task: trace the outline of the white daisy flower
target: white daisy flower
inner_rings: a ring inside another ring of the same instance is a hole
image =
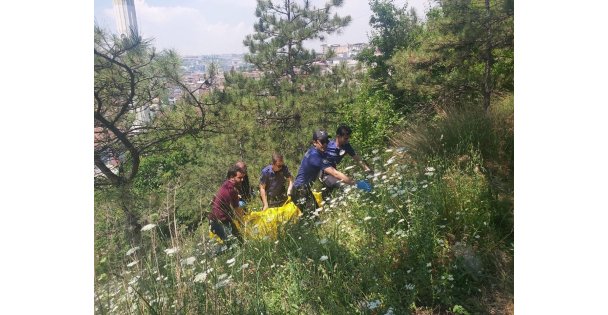
[[[142,227],[141,231],[147,231],[152,229],[157,226],[156,225],[156,224],[149,224],[145,225],[144,227]]]
[[[204,282],[206,279],[208,274],[206,272],[202,272],[202,273],[197,274],[194,279],[194,282]]]
[[[128,250],[125,255],[128,256],[134,253],[141,248],[137,246],[138,247],[134,247]]]
[[[328,258],[328,256],[324,255],[322,256],[321,256],[319,260],[322,261],[326,261]]]
[[[231,280],[232,277],[230,277],[228,278],[220,281],[213,287],[216,289],[221,288],[229,284]]]
[[[193,265],[195,263],[196,259],[196,258],[192,256],[193,257],[190,257],[183,259],[180,261],[181,265]]]
[[[394,156],[390,158],[389,159],[384,165],[385,166],[387,166],[391,164],[395,161],[395,157]]]
[[[132,262],[128,264],[127,263],[127,267],[131,267],[137,264],[138,262],[138,260]]]
[[[141,276],[134,276],[129,282],[129,284],[133,285],[133,284],[137,283],[140,277]]]
[[[179,249],[179,247],[175,247],[173,248],[165,249],[164,252],[168,255],[170,256],[177,252]]]
[[[375,309],[380,306],[381,302],[378,300],[374,300],[376,301],[369,302],[367,307],[371,310]]]

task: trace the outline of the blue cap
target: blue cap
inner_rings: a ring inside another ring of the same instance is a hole
[[[325,130],[318,130],[313,133],[313,141],[316,140],[318,140],[322,142],[327,142],[329,138],[331,138]]]

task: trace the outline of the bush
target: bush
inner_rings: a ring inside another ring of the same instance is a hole
[[[400,116],[392,109],[393,97],[389,94],[383,91],[372,91],[364,89],[357,97],[353,103],[347,104],[341,108],[340,113],[345,121],[353,130],[351,141],[357,144],[357,148],[362,151],[370,151],[375,148],[384,148],[395,125],[401,122]]]

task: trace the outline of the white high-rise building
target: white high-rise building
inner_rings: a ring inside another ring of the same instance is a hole
[[[117,26],[118,33],[122,35],[129,36],[132,32],[139,35],[135,9],[134,0],[113,0],[113,4]]]

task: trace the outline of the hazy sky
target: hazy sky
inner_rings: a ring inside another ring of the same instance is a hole
[[[140,33],[146,38],[154,38],[154,46],[161,49],[172,48],[184,55],[201,54],[242,53],[247,52],[242,42],[246,35],[253,33],[253,25],[256,19],[254,14],[257,0],[135,0],[136,13]],[[329,44],[340,44],[364,42],[368,42],[370,10],[368,0],[345,0],[343,6],[334,11],[342,16],[350,15],[352,19],[351,24],[343,30],[343,34],[329,36],[325,42]],[[115,33],[116,29],[112,0],[94,0],[94,16],[96,24]],[[433,1],[429,0],[410,0],[409,5],[417,9],[418,15],[422,17]],[[319,49],[321,43],[317,41],[309,43],[309,48]],[[312,0],[311,3],[319,7],[324,4],[326,0]],[[396,5],[403,5],[406,0],[395,0]]]

